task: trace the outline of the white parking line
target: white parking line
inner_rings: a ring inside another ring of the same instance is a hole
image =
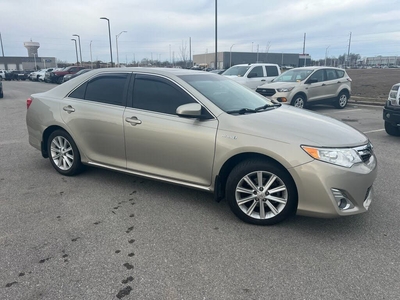
[[[342,111],[343,112],[350,112],[359,111],[363,109],[353,109],[351,110],[346,110]],[[334,113],[340,113],[342,112],[341,111],[337,111]]]
[[[374,130],[363,132],[364,134],[378,132],[386,130],[384,129],[380,129],[378,130]]]

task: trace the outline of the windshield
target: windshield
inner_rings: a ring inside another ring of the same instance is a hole
[[[274,79],[273,82],[299,82],[304,80],[315,70],[309,69],[293,69],[285,72],[279,76]]]
[[[273,107],[274,105],[270,100],[225,77],[214,74],[199,74],[197,75],[184,75],[178,76],[189,84],[206,97],[217,106],[225,112],[231,112],[244,109],[247,111],[255,110],[266,105]]]
[[[249,68],[251,66],[233,66],[224,72],[223,75],[238,76],[244,76],[244,75]]]

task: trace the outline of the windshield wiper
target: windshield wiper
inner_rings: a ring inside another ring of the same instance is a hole
[[[257,112],[263,110],[270,109],[275,107],[279,107],[283,104],[279,103],[275,103],[273,104],[272,105],[268,103],[269,104],[266,104],[262,106],[256,108],[255,111]]]
[[[256,113],[257,111],[253,109],[246,108],[242,108],[242,109],[227,111],[228,114],[236,114],[234,113],[241,114],[252,113]]]

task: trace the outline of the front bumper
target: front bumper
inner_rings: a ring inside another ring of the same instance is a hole
[[[299,197],[297,214],[306,216],[321,217],[328,218],[362,213],[367,211],[373,198],[373,190],[372,185],[377,176],[377,163],[376,158],[373,154],[367,163],[359,164],[349,168],[342,167],[316,160],[306,164],[294,168],[291,173],[296,183]],[[348,206],[339,204],[342,197],[348,200],[350,204]]]
[[[383,110],[383,117],[384,121],[388,122],[394,126],[400,126],[400,106],[397,107],[385,106]]]

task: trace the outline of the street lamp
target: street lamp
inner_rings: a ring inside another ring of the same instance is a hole
[[[34,62],[35,66],[34,65],[34,70],[37,70],[36,56],[38,54],[34,53],[33,54],[34,58]]]
[[[236,44],[232,44],[230,48],[230,66],[229,64],[230,68],[232,64],[231,63],[232,51],[232,47]]]
[[[80,36],[76,34],[71,35],[74,36],[78,37],[79,46],[80,58],[80,64],[82,67],[82,56],[81,47]]]
[[[117,59],[117,67],[119,67],[119,58],[118,43],[118,38],[122,33],[126,33],[128,31],[122,31],[117,35],[116,36],[116,43]]]
[[[110,23],[109,19],[105,17],[101,17],[100,19],[107,20],[108,24],[109,38],[110,51],[111,61],[111,68],[113,65],[112,49],[111,34],[110,27]]]
[[[92,39],[90,42],[90,57],[91,65],[91,69],[93,69],[92,53],[92,49],[91,45],[92,43]]]
[[[325,57],[325,64],[323,65],[327,66],[327,56],[328,50],[330,46],[330,45],[326,48]]]
[[[77,47],[77,43],[76,39],[70,39],[75,42],[76,55],[77,63],[79,63],[78,54]]]

